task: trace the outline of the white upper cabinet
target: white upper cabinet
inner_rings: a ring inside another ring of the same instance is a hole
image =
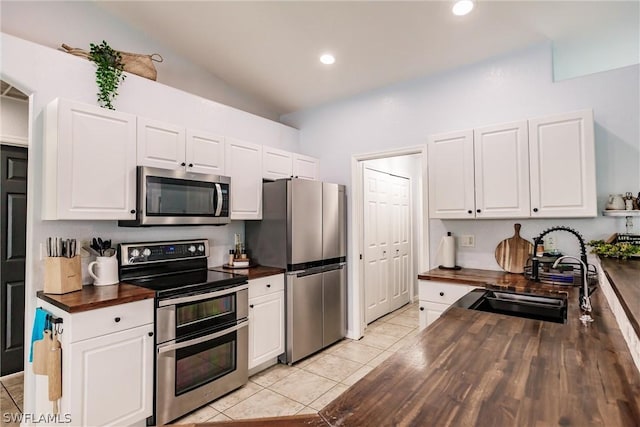
[[[293,153],[293,176],[297,178],[307,179],[312,180],[318,180],[319,176],[318,170],[319,164],[318,159],[312,157]]]
[[[533,217],[539,218],[596,216],[595,154],[592,110],[583,111],[479,128],[469,131],[454,132],[432,136],[428,138],[429,189],[429,212],[431,218],[451,219],[456,218],[510,218]]]
[[[202,131],[190,130],[188,129],[186,133],[186,161],[187,171],[192,172],[219,175],[225,175],[225,169],[224,165],[225,159],[224,153],[225,149],[224,137],[212,134]]]
[[[595,155],[593,113],[590,109],[576,112],[533,119],[529,120],[530,165],[531,175],[531,217],[593,217],[597,216],[595,170]]]
[[[262,146],[260,145],[226,137],[225,148],[225,163],[226,175],[231,176],[230,199],[231,210],[230,215],[232,220],[262,219]]]
[[[263,173],[262,175],[264,179],[273,180],[285,178],[289,178],[293,176],[293,153],[265,146],[263,148]]]
[[[428,141],[429,210],[431,218],[473,218],[475,210],[474,195],[474,173],[473,130],[469,130],[429,136]]]
[[[528,217],[530,212],[529,183],[529,167],[527,125],[526,120],[512,123],[485,127],[474,130],[475,207],[477,218]]]
[[[43,219],[62,219],[123,220],[135,218],[136,152],[136,116],[64,99],[56,99],[47,106],[45,116]]]
[[[185,136],[185,128],[180,126],[150,119],[139,117],[137,127],[137,161],[138,165],[162,168],[167,169],[184,169],[186,165],[185,152],[186,141]]]

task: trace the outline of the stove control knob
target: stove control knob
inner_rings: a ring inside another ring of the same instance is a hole
[[[148,248],[144,248],[142,252],[143,256],[147,257],[151,255],[151,250]]]
[[[199,245],[197,249],[198,249],[199,252],[204,253],[205,248],[204,245]]]
[[[192,245],[188,247],[188,251],[193,254],[194,253],[196,252],[196,246],[194,245]]]
[[[140,256],[140,252],[139,249],[135,248],[134,248],[130,250],[130,254],[132,257],[136,257],[136,258]]]

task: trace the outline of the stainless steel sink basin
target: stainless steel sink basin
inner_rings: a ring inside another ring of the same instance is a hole
[[[558,323],[565,323],[567,314],[567,299],[563,297],[555,297],[505,291],[485,290],[476,289],[460,299],[456,305],[462,307],[474,310],[508,315]]]

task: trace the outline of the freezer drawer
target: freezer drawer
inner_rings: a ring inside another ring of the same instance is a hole
[[[345,336],[346,326],[345,317],[345,295],[346,273],[345,265],[339,265],[322,273],[323,279],[323,348],[341,339]]]
[[[287,316],[286,339],[286,363],[293,363],[323,348],[323,341],[322,272],[308,274],[288,274],[286,288],[286,308]]]

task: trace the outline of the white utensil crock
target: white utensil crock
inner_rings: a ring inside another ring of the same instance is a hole
[[[119,283],[117,258],[114,256],[110,257],[98,256],[95,261],[91,262],[88,266],[88,273],[94,280],[94,286],[110,285]]]

